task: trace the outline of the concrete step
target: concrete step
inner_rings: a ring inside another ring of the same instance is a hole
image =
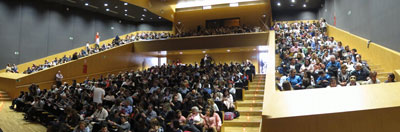
[[[222,132],[259,132],[260,130],[260,128],[258,127],[244,127],[240,126],[230,127],[226,127],[224,126],[221,131]]]
[[[246,96],[245,94],[244,100],[263,100],[264,95],[263,97],[263,95],[248,95]]]
[[[257,106],[259,107],[238,107],[236,110],[240,112],[241,111],[262,111],[262,106]]]
[[[240,111],[240,115],[243,116],[241,115],[246,116],[261,116],[262,115],[262,111],[261,110],[259,111]]]
[[[259,93],[264,94],[264,90],[247,90],[246,89],[245,94],[261,94]]]
[[[262,107],[263,103],[261,102],[254,102],[256,103],[250,102],[237,102],[236,104],[238,108],[243,107]]]
[[[265,86],[263,85],[259,85],[261,86],[249,86],[248,89],[251,90],[264,90]]]
[[[251,127],[259,127],[260,123],[262,119],[261,120],[261,116],[250,116],[242,115],[241,113],[240,117],[237,118],[232,120],[224,120],[223,124],[225,127],[234,126]]]
[[[9,98],[6,98],[0,97],[0,101],[11,101],[13,99]]]

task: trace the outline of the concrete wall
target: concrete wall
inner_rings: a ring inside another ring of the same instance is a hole
[[[272,12],[273,16],[273,20],[280,21],[284,21],[301,20],[314,20],[318,19],[318,10],[273,10]]]
[[[396,0],[325,0],[324,7],[319,10],[318,17],[320,18],[322,17],[326,19],[329,24],[334,24],[334,16],[336,16],[336,25],[337,27],[354,34],[363,37],[383,46],[392,49],[396,51],[400,51],[400,31],[399,33],[400,27],[398,23],[400,16],[400,8],[396,8],[400,3],[400,1]]]
[[[68,50],[83,46],[87,41],[94,42],[94,37],[96,32],[100,32],[102,41],[116,36],[139,30],[171,30],[172,26],[172,22],[158,23],[137,23],[126,21],[124,21],[97,13],[81,9],[70,7],[55,3],[51,3],[43,1],[19,0],[0,0],[0,44],[2,48],[0,50],[0,66],[2,67],[9,63],[19,64]]]

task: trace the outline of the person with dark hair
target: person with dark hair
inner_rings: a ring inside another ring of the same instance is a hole
[[[316,88],[322,88],[326,87],[331,83],[329,82],[331,77],[323,71],[319,71],[318,74],[319,76],[317,80],[315,81],[317,81]]]
[[[389,73],[386,81],[384,82],[387,83],[395,82],[395,75],[393,73]]]
[[[298,75],[296,75],[296,71],[295,69],[291,69],[290,71],[290,75],[287,77],[287,81],[289,81],[292,85],[292,86],[294,89],[295,90],[301,89],[302,81],[301,77]]]
[[[289,81],[284,81],[282,84],[282,90],[284,91],[288,91],[293,90],[292,86]]]
[[[330,78],[330,82],[329,86],[326,87],[329,88],[341,87],[341,85],[338,85],[336,77],[332,77]]]
[[[212,108],[208,108],[206,111],[206,113],[204,117],[203,116],[204,122],[203,132],[211,131],[214,132],[220,131],[222,125],[220,116],[216,113],[214,111]]]

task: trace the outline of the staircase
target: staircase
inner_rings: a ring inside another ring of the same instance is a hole
[[[371,70],[372,71],[376,71],[377,73],[377,79],[379,79],[381,83],[383,83],[387,80],[388,74],[391,72],[384,72],[384,69],[379,65],[372,64],[371,61],[364,60],[368,63],[368,64]]]
[[[237,101],[236,104],[236,110],[240,112],[240,117],[237,118],[232,120],[227,120],[223,122],[222,130],[220,131],[225,132],[258,132],[260,129],[260,124],[262,119],[261,114],[262,116],[262,110],[264,94],[265,80],[265,74],[258,74],[253,78],[253,82],[250,83],[247,90],[244,91],[243,101]]]
[[[0,91],[0,101],[11,101],[11,99],[6,92],[2,91]]]

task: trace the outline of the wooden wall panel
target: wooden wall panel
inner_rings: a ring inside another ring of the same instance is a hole
[[[235,62],[241,63],[244,61],[249,60],[254,64],[256,68],[256,70],[257,74],[259,70],[258,57],[258,53],[257,51],[255,52],[244,52],[224,53],[213,53],[207,54],[213,58],[217,64],[221,63],[222,64],[226,63]],[[173,61],[176,61],[178,58],[182,63],[187,64],[193,64],[193,65],[197,62],[199,65],[201,59],[204,58],[204,54],[189,54],[187,55],[184,54],[180,55],[167,55],[167,61],[169,64]]]
[[[196,10],[192,11],[176,12],[175,14],[175,18],[174,23],[180,22],[183,24],[184,30],[184,31],[197,30],[197,26],[201,25],[204,29],[206,22],[206,20],[221,19],[228,18],[240,18],[240,23],[241,25],[245,24],[246,25],[257,26],[262,27],[262,23],[260,22],[260,18],[265,14],[269,17],[273,16],[272,15],[269,3],[265,4],[260,4],[243,6],[235,7],[215,8],[207,10]]]
[[[199,49],[208,49],[217,48],[234,47],[255,46],[262,45],[266,45],[268,38],[268,32],[260,32],[258,33],[235,34],[223,35],[203,36],[199,36],[180,38],[169,39],[163,40],[145,41],[135,42],[134,51],[137,52],[160,51],[168,50],[176,50]]]

